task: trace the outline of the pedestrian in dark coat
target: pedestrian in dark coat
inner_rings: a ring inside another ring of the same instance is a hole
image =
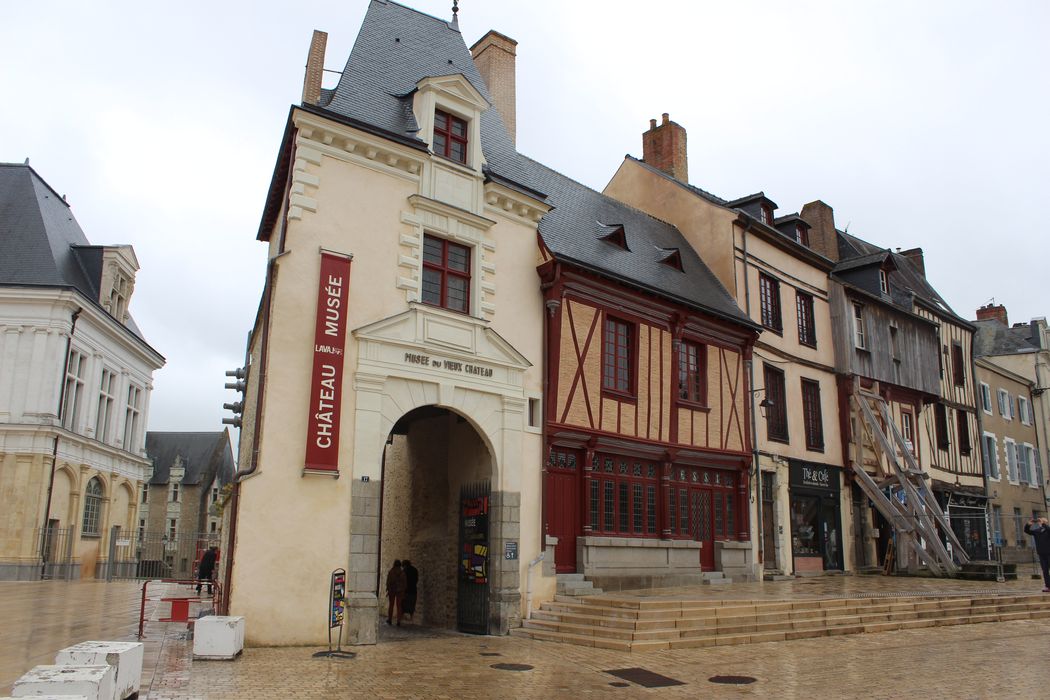
[[[387,575],[386,582],[386,591],[389,599],[387,622],[388,625],[392,623],[392,618],[395,608],[397,613],[397,626],[401,626],[401,620],[403,613],[403,599],[407,584],[405,573],[400,560],[396,560]]]
[[[217,547],[213,546],[208,548],[202,556],[199,562],[197,576],[197,584],[196,591],[198,595],[201,593],[203,583],[207,582],[207,591],[210,596],[212,593],[212,584],[217,556]]]
[[[1025,533],[1030,535],[1034,538],[1035,546],[1040,562],[1044,583],[1043,592],[1050,593],[1050,527],[1046,518],[1032,518],[1023,528]]]
[[[406,578],[406,589],[403,604],[403,612],[408,615],[409,619],[413,619],[416,606],[418,591],[419,570],[408,560],[404,560],[403,567]]]

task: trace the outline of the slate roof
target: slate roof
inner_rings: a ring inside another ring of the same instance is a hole
[[[78,291],[92,303],[99,305],[102,247],[91,245],[72,213],[68,203],[29,166],[24,164],[0,163],[0,251],[0,285],[70,288]],[[129,318],[126,327],[141,341],[145,341],[134,320]]]
[[[480,127],[486,177],[529,191],[555,208],[540,221],[539,230],[546,246],[556,256],[623,282],[751,327],[755,327],[696,254],[676,228],[584,186],[518,153],[496,108],[483,110]],[[322,97],[322,109],[388,134],[391,138],[420,144],[419,127],[411,111],[411,95],[423,78],[461,73],[491,105],[492,100],[460,32],[449,23],[388,0],[372,0],[338,85]],[[602,224],[624,225],[630,252],[598,239],[610,229]],[[680,250],[685,274],[659,261],[667,257],[667,248]]]
[[[177,457],[181,457],[185,471],[180,483],[184,485],[210,484],[213,479],[221,486],[232,481],[235,469],[228,429],[217,432],[168,432],[148,431],[146,437],[146,452],[153,465],[153,473],[149,483],[153,485],[167,485],[170,480],[170,470]]]
[[[1038,337],[1033,337],[1033,329],[1031,325],[1025,324],[1009,327],[996,320],[985,320],[972,322],[976,328],[973,350],[975,356],[986,356],[1019,354],[1040,351]]]
[[[891,294],[895,303],[910,311],[912,307],[911,298],[912,294],[927,306],[942,315],[963,326],[971,326],[970,322],[957,314],[940,295],[910,259],[896,252],[881,248],[869,242],[842,231],[837,231],[840,258],[839,266],[848,265],[851,259],[872,257],[890,255],[896,268],[888,273],[891,287]]]

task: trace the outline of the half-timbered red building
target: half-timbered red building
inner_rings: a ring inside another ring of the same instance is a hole
[[[751,561],[748,498],[751,438],[746,366],[757,331],[676,228],[539,167],[542,185],[555,209],[540,222],[542,264],[539,269],[547,312],[545,437],[548,450],[545,474],[544,523],[553,542],[557,572],[579,572],[605,588],[699,578],[704,571],[744,575]]]

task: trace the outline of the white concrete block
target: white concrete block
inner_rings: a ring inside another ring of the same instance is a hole
[[[206,616],[198,619],[194,626],[194,634],[193,655],[195,659],[233,659],[243,651],[245,632],[245,621],[243,616]]]
[[[75,666],[63,665],[42,665],[34,668],[15,682],[13,692],[13,697],[38,697],[44,695],[79,695],[89,700],[112,700],[114,693],[115,668],[107,665]]]
[[[109,665],[115,668],[114,689],[113,700],[122,700],[138,692],[143,667],[144,645],[138,642],[87,641],[61,650],[56,656],[55,665]]]

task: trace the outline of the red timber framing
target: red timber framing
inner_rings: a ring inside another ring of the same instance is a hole
[[[749,478],[751,446],[747,366],[757,334],[752,328],[625,286],[550,258],[538,268],[547,309],[545,417],[546,451],[544,502],[546,534],[558,537],[555,560],[559,572],[576,571],[576,537],[587,536],[703,540],[699,564],[706,570],[713,568],[715,540],[749,540]],[[609,387],[609,361],[616,372],[629,367],[628,382]]]

